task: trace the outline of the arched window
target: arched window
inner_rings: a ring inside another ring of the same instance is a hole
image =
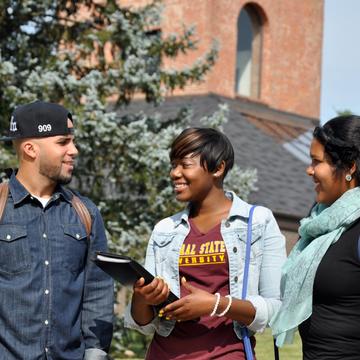
[[[250,5],[246,5],[241,11],[238,18],[237,29],[237,51],[235,91],[240,95],[258,98],[260,94],[260,81],[261,59],[262,37],[262,28],[261,19],[258,13],[254,7]]]

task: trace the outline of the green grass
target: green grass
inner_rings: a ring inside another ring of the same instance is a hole
[[[266,329],[265,333],[257,334],[256,339],[256,349],[255,347],[256,355],[256,360],[274,360],[273,340],[270,329]],[[301,345],[300,335],[297,332],[296,334],[294,343],[290,345],[286,345],[279,349],[280,360],[302,360]]]
[[[256,336],[256,360],[274,360],[273,340],[270,329],[266,329],[265,332]],[[295,339],[294,343],[290,345],[286,345],[280,349],[280,360],[302,360],[301,347],[301,342],[300,337],[298,333],[296,333]],[[117,358],[113,360],[126,360],[124,359]],[[141,359],[136,359],[132,358],[132,360],[143,360]],[[129,360],[129,358],[126,359]]]

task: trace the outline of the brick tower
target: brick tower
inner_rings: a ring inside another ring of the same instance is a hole
[[[323,0],[313,0],[292,1],[286,0],[259,0],[250,2],[245,0],[164,0],[164,22],[161,30],[165,33],[181,30],[182,24],[195,25],[200,42],[198,51],[165,65],[170,67],[180,65],[190,64],[210,47],[213,39],[218,39],[220,46],[219,58],[213,70],[202,85],[185,89],[185,94],[204,93],[213,93],[229,97],[243,96],[263,103],[273,108],[301,115],[315,118],[319,117],[323,18]]]

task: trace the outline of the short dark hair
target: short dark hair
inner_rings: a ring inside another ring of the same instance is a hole
[[[194,156],[200,155],[200,163],[203,168],[210,172],[215,172],[220,166],[223,160],[225,163],[225,167],[223,177],[223,179],[234,164],[234,151],[231,143],[225,135],[216,129],[210,128],[193,127],[183,130],[181,134],[175,138],[171,146],[170,155],[170,162],[181,159],[190,154]]]
[[[353,174],[359,185],[360,183],[360,116],[352,115],[348,115],[346,116],[339,116],[330,120],[322,126],[319,126],[314,129],[313,136],[324,146],[325,152],[329,157],[336,170],[339,174],[349,170],[355,162],[356,166],[356,172]]]

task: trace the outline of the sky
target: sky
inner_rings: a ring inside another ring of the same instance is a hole
[[[349,110],[355,114],[360,115],[360,0],[325,0],[323,52],[322,69],[321,100],[321,110],[320,117],[322,124],[337,115],[336,111]]]

